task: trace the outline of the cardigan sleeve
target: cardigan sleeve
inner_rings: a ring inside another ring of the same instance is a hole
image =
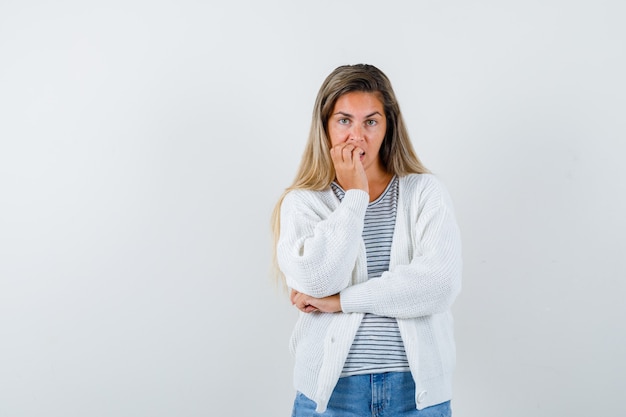
[[[360,312],[398,318],[414,318],[447,311],[460,291],[462,266],[460,234],[454,216],[451,202],[446,192],[437,181],[431,181],[419,197],[419,209],[411,212],[412,234],[395,242],[399,247],[393,249],[412,254],[409,262],[396,265],[377,278],[345,288],[341,293],[340,299],[343,313]]]
[[[280,232],[277,248],[277,258],[279,267],[284,274],[288,286],[306,294],[319,298],[335,294],[349,285],[356,260],[362,241],[361,237],[365,213],[370,199],[366,191],[353,189],[347,191],[341,203],[333,210],[322,203],[313,191],[292,191],[286,195],[281,205]]]

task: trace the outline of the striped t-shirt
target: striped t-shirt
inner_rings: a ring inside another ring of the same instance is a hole
[[[409,367],[400,333],[395,318],[387,317],[366,313],[357,332],[345,363],[341,376],[388,372],[402,372],[409,371]],[[379,278],[389,267],[389,261],[397,210],[398,188],[398,178],[394,176],[385,190],[377,199],[369,204],[365,215],[363,235],[366,250],[368,278],[372,279]],[[345,192],[339,185],[333,182],[330,186],[339,199],[343,199]]]

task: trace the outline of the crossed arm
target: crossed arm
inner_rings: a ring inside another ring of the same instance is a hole
[[[418,317],[442,312],[448,310],[461,288],[461,255],[460,238],[447,195],[443,190],[432,185],[428,197],[422,193],[422,203],[426,203],[410,215],[409,222],[416,222],[411,226],[413,237],[399,238],[398,244],[402,247],[413,242],[415,246],[397,252],[402,254],[395,258],[396,264],[379,278],[356,284],[349,283],[356,256],[352,251],[356,246],[355,241],[361,235],[342,236],[338,241],[344,243],[351,242],[343,252],[336,247],[328,251],[328,241],[317,247],[326,268],[315,267],[292,269],[293,274],[287,274],[287,283],[293,290],[290,294],[291,303],[303,313],[322,312],[327,313],[342,312],[346,313],[361,312],[399,318]],[[344,230],[347,220],[344,216],[341,222],[334,222],[327,231],[332,235]],[[295,258],[302,259],[307,257],[306,243]],[[308,281],[324,282],[323,288],[313,285]],[[324,272],[324,281],[318,280],[320,272]],[[329,217],[331,218],[344,210],[338,210]],[[326,222],[318,222],[318,226]]]

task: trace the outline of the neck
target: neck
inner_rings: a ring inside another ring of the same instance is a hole
[[[368,179],[368,185],[370,198],[370,202],[375,200],[383,193],[390,181],[393,176],[392,174],[382,169],[382,167],[376,167],[379,168],[371,172],[366,172]]]
[[[387,184],[392,177],[392,174],[388,172],[383,168],[380,163],[380,162],[366,170],[366,177],[367,175],[369,185],[383,183]]]

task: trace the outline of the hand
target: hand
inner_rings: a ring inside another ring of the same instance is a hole
[[[361,156],[364,151],[352,143],[343,142],[330,149],[330,154],[335,170],[337,181],[344,190],[355,189],[360,189],[369,193],[368,180],[361,160]]]
[[[292,289],[290,295],[290,299],[293,305],[297,307],[301,311],[305,313],[318,312],[332,313],[341,312],[340,293],[322,298],[315,298]]]

